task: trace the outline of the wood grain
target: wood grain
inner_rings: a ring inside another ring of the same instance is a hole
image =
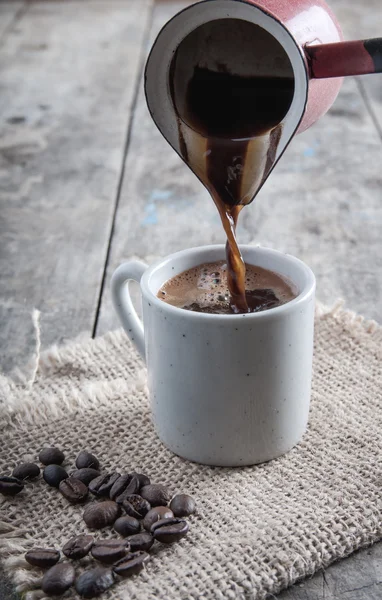
[[[382,36],[382,9],[380,0],[367,0],[367,2],[349,2],[346,0],[333,0],[332,4],[342,25],[346,39],[365,39]],[[370,75],[357,78],[357,81],[365,100],[366,104],[372,115],[382,139],[382,74]]]
[[[8,31],[9,27],[13,24],[23,10],[26,4],[25,2],[20,2],[17,1],[13,2],[0,2],[0,46],[3,39],[4,34]]]
[[[0,273],[1,281],[0,326],[1,364],[5,370],[22,360],[34,345],[30,314],[34,306],[42,311],[43,341],[44,346],[85,331],[92,332],[108,245],[128,126],[141,60],[141,49],[150,12],[150,0],[108,1],[103,2],[33,3],[22,19],[8,31],[0,56],[0,194],[1,210]]]

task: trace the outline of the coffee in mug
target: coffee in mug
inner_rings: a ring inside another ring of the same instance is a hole
[[[158,292],[157,297],[169,304],[186,310],[214,314],[233,314],[228,285],[228,276],[227,265],[225,261],[218,261],[210,263],[205,263],[184,271],[165,282]],[[294,299],[299,294],[296,286],[288,279],[272,271],[256,266],[246,264],[245,289],[245,294],[249,312],[258,312],[280,306]]]

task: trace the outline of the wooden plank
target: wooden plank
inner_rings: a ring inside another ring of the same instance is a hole
[[[343,28],[346,39],[366,39],[382,36],[382,5],[380,0],[367,0],[367,2],[349,2],[346,0],[332,0],[331,4],[335,11]],[[357,79],[365,98],[366,103],[372,114],[381,137],[382,137],[382,74],[375,74],[361,77]]]
[[[382,544],[380,543],[370,548],[357,552],[347,559],[335,563],[324,572],[317,573],[314,577],[292,587],[278,595],[278,600],[379,600],[382,596]]]
[[[377,75],[368,75],[360,78],[358,83],[362,94],[363,94],[365,102],[369,109],[381,138],[382,140],[382,74]]]
[[[17,1],[13,2],[0,2],[0,43],[3,35],[7,32],[9,28],[17,18],[21,12],[25,5],[25,2],[20,2]]]
[[[43,344],[48,345],[76,335],[84,330],[90,334],[93,327],[122,164],[127,130],[141,62],[141,51],[150,12],[150,0],[105,1],[101,2],[33,3],[22,19],[9,31],[0,53],[0,194],[1,210],[0,273],[2,294],[0,304],[0,361],[4,370],[22,362],[23,358],[31,353],[34,343],[31,318],[33,306],[42,311]]]
[[[354,79],[348,79],[332,110],[313,127],[295,139],[255,202],[242,212],[238,238],[241,243],[259,243],[295,254],[311,265],[317,275],[319,299],[330,304],[339,296],[344,297],[352,308],[370,317],[382,319],[382,292],[379,285],[382,275],[382,258],[380,254],[380,232],[382,228],[381,181],[380,164],[381,142]],[[116,266],[133,255],[145,260],[196,245],[224,242],[223,231],[215,208],[207,193],[158,132],[148,113],[141,90],[134,121],[108,269],[108,274],[97,333],[119,326],[111,307],[109,287],[110,275]],[[176,2],[159,5],[155,10],[151,38],[155,36],[160,26],[183,5]]]
[[[210,214],[216,221],[216,230],[221,233],[216,213],[202,188],[196,184],[193,176],[157,130],[148,112],[144,96],[142,76],[137,104],[134,114],[130,142],[125,166],[125,170],[107,270],[106,282],[96,331],[98,335],[115,328],[119,325],[111,305],[110,288],[110,277],[117,265],[133,256],[149,261],[179,248],[178,235],[184,236],[186,227],[184,220],[176,225],[178,233],[174,232],[175,220],[169,226],[170,231],[163,230],[163,223],[158,224],[158,211],[174,209],[174,217],[180,217],[178,206],[193,206],[192,198],[195,194],[204,196]],[[160,29],[173,15],[190,3],[186,1],[163,0],[155,2],[147,54]],[[190,227],[194,230],[198,218],[190,209],[188,213]],[[178,193],[180,184],[186,193],[178,200],[174,194]],[[137,286],[133,285],[137,301],[139,305],[139,297]],[[208,243],[210,236],[206,233],[204,240],[198,243]]]

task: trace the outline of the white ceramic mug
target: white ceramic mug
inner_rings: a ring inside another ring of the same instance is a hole
[[[150,267],[138,261],[127,262],[116,270],[112,279],[113,302],[124,329],[147,363],[149,388],[154,425],[161,440],[176,454],[193,461],[216,466],[240,466],[260,463],[283,455],[299,442],[306,429],[310,402],[314,320],[315,278],[309,267],[294,257],[266,248],[247,246],[241,248],[245,262],[274,271],[290,279],[298,289],[297,297],[285,305],[258,313],[233,315],[221,315],[192,312],[165,303],[156,296],[159,289],[171,277],[200,264],[225,259],[225,247],[221,245],[188,249],[169,256]],[[138,317],[131,300],[128,283],[132,280],[139,282],[143,301],[143,325]]]

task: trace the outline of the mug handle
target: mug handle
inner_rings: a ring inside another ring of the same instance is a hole
[[[145,263],[133,260],[125,263],[119,266],[114,273],[111,280],[112,302],[123,327],[129,338],[136,347],[143,359],[145,359],[144,327],[142,322],[139,318],[132,302],[129,287],[129,281],[135,281],[139,284],[142,276],[148,267]]]

